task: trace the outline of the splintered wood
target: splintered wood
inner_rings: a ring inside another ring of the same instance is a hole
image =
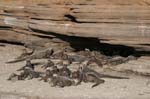
[[[132,46],[137,46],[137,44],[149,44],[150,40],[149,28],[150,18],[150,12],[149,14],[150,7],[148,6],[150,2],[146,0],[127,0],[125,1],[121,0],[117,1],[99,0],[56,0],[26,0],[28,1],[20,0],[6,0],[8,1],[0,0],[0,28],[4,31],[0,33],[7,33],[7,31],[12,32],[10,35],[14,33],[13,29],[19,29],[23,31],[27,31],[31,32],[36,31],[36,34],[42,34],[46,32],[51,35],[60,34],[66,36],[89,37],[98,38],[103,39],[109,43],[116,41],[119,44],[124,44]],[[150,49],[145,45],[141,45],[137,47],[145,47],[145,49]],[[17,35],[22,35],[22,32],[18,32]]]

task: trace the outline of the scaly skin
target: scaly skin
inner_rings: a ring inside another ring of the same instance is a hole
[[[56,76],[54,77],[53,77],[51,81],[52,85],[52,87],[58,86],[62,88],[68,86],[74,85],[75,83],[73,80],[68,77],[60,76]]]
[[[51,48],[48,49],[36,52],[29,56],[27,56],[23,58],[18,59],[11,61],[5,63],[14,63],[26,60],[27,59],[31,59],[29,60],[36,59],[49,58],[53,53],[53,49]]]
[[[105,81],[101,79],[95,74],[93,72],[83,73],[79,71],[75,72],[74,71],[72,78],[78,79],[78,82],[75,84],[78,85],[82,83],[80,82],[90,82],[94,83],[96,84],[92,85],[92,88],[98,86],[100,84],[105,82]]]
[[[19,71],[23,70],[27,67],[28,67],[34,70],[34,64],[31,63],[31,60],[27,60],[26,63],[26,65],[16,71]]]
[[[59,72],[58,75],[68,77],[70,77],[71,73],[70,69],[66,66],[64,65],[60,70],[59,68]]]
[[[53,74],[51,70],[47,69],[45,72],[45,76],[44,76],[39,80],[43,80],[44,82],[48,82],[48,79],[52,78]]]
[[[46,69],[55,65],[54,62],[49,59],[48,58],[48,62],[44,65],[43,64],[42,68]]]
[[[82,70],[84,70],[81,72],[87,73],[88,72],[92,72],[98,76],[98,77],[103,78],[108,78],[121,79],[130,79],[127,77],[113,76],[111,75],[98,73],[98,72],[94,70],[89,68],[86,66],[84,66]]]
[[[78,79],[78,82],[75,84],[78,85],[82,83],[80,82],[92,82],[96,84],[92,85],[92,88],[98,86],[100,84],[106,82],[102,79],[100,78],[107,78],[122,79],[129,79],[125,77],[121,77],[108,75],[101,74],[87,67],[82,67],[84,68],[80,67],[79,66],[78,70],[72,73],[72,78],[77,79]]]

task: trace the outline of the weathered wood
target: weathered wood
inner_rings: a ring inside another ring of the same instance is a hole
[[[127,1],[121,0],[84,0],[75,0],[77,1],[71,0],[25,0],[5,0],[7,1],[0,0],[0,29],[7,31],[6,27],[8,28],[12,28],[13,32],[17,30],[17,35],[21,35],[24,33],[30,35],[43,36],[42,34],[46,32],[51,35],[49,36],[56,34],[69,36],[86,37],[104,39],[111,42],[112,40],[117,42],[122,41],[130,41],[134,44],[144,43],[149,44],[150,42],[150,6],[149,8],[150,2],[147,0],[125,0]],[[12,30],[8,29],[9,33]]]
[[[4,41],[16,43],[24,44],[26,42],[35,40],[39,40],[39,38],[35,36],[30,35],[30,36],[26,34],[23,34],[19,33],[9,30],[10,31],[6,30],[0,30],[0,41]]]
[[[148,38],[150,37],[149,30],[150,32],[150,27],[149,27],[145,25],[141,26],[141,27],[137,24],[125,24],[109,23],[77,23],[73,24],[69,23],[60,23],[51,21],[37,20],[32,20],[31,24],[29,24],[29,26],[30,28],[44,31],[51,32],[55,32],[61,34],[66,34],[71,36],[75,36],[92,37],[100,37],[98,38],[105,37],[114,37],[118,38],[120,37],[129,38],[137,38],[139,37],[145,39],[143,38]]]

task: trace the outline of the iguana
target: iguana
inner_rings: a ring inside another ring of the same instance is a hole
[[[49,58],[53,53],[54,52],[52,48],[49,48],[44,50],[38,51],[29,56],[23,57],[22,58],[11,61],[5,63],[14,63],[26,60],[27,59],[31,59],[29,60],[36,59]]]
[[[82,82],[92,82],[96,84],[92,85],[92,88],[98,86],[100,84],[106,82],[102,79],[100,78],[108,78],[123,79],[129,79],[126,77],[112,76],[111,75],[101,74],[87,67],[79,67],[78,70],[72,73],[71,77],[78,80],[79,81],[75,84],[78,85]]]

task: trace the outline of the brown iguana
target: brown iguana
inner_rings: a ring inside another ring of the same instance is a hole
[[[13,63],[23,61],[27,59],[33,60],[31,59],[36,59],[49,58],[53,53],[54,52],[52,48],[49,48],[44,50],[38,51],[36,52],[29,56],[28,56],[18,59],[7,62],[5,63]]]
[[[50,60],[52,59],[48,59],[47,63],[42,66],[42,68],[46,69],[47,68],[51,67],[55,65],[53,61]]]
[[[68,77],[62,76],[55,75],[57,76],[53,76],[51,79],[51,82],[49,83],[52,83],[52,87],[53,87],[57,86],[62,88],[68,86],[75,85],[75,84],[74,80]]]
[[[115,56],[113,57],[109,59],[108,58],[108,63],[106,64],[113,66],[117,65],[128,62],[128,61],[132,60],[136,60],[138,58],[134,56],[123,57],[119,56]]]
[[[100,84],[106,82],[102,79],[100,78],[107,78],[122,79],[130,79],[126,77],[113,76],[105,74],[101,74],[85,66],[83,67],[79,67],[78,70],[72,73],[71,77],[78,80],[79,81],[75,84],[78,85],[83,81],[84,82],[92,82],[96,84],[92,85],[92,88],[98,86]]]
[[[84,73],[82,69],[81,68],[76,71],[72,72],[71,78],[79,80],[76,82],[76,86],[77,85],[81,84],[82,81],[86,83],[87,82],[91,82],[96,84],[92,85],[92,88],[98,86],[100,84],[106,82],[97,75],[93,72],[90,72]]]
[[[31,60],[26,60],[26,65],[17,70],[18,71],[24,70],[27,66],[28,67],[34,70],[35,67],[34,64],[31,63]]]

